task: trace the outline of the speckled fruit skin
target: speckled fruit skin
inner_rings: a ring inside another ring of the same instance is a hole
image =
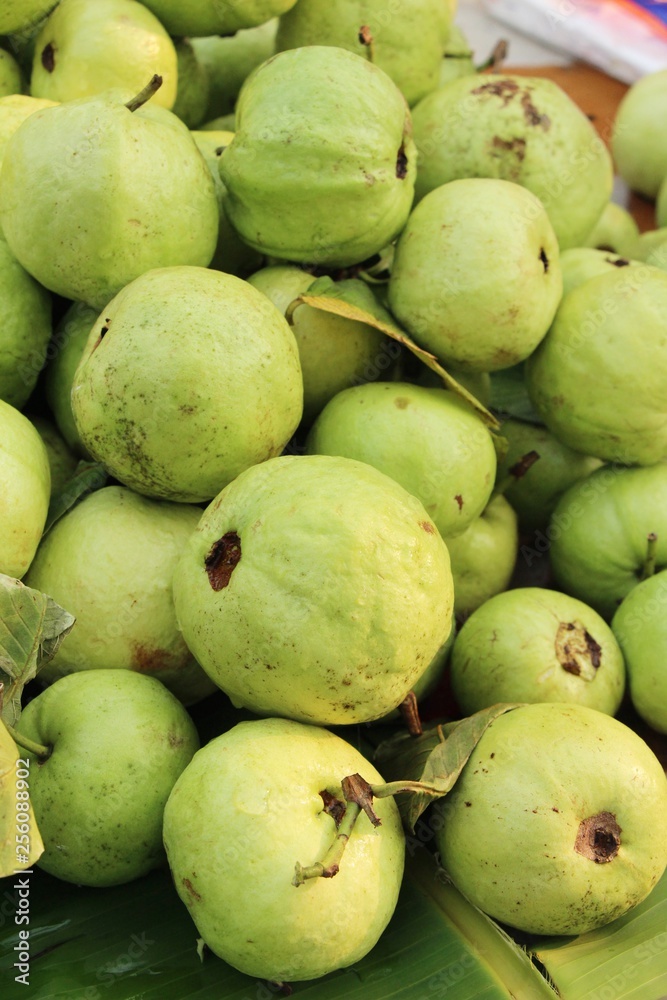
[[[234,703],[263,715],[278,715],[325,725],[372,721],[398,706],[450,634],[453,592],[447,548],[421,503],[396,483],[368,465],[348,459],[319,456],[282,456],[245,471],[208,506],[176,569],[173,586],[177,616],[186,641],[198,661]]]
[[[50,496],[50,470],[46,449],[37,431],[28,419],[11,405],[0,400],[0,573],[20,579],[26,572],[33,558],[40,540],[46,519]]]
[[[412,111],[419,166],[416,193],[419,199],[438,186],[462,177],[492,177],[515,182],[527,188],[541,200],[553,225],[561,249],[581,245],[597,221],[611,196],[613,183],[612,162],[606,147],[588,118],[560,88],[550,80],[501,74],[470,75],[453,81],[424,98]]]
[[[148,0],[145,5],[154,12],[172,36],[196,37],[218,35],[233,35],[239,30],[260,25],[290,9],[297,0],[214,0],[188,0],[187,4],[179,0]]]
[[[354,964],[372,948],[389,921],[396,905],[404,864],[404,836],[397,807],[392,798],[376,799],[373,804],[382,823],[376,830],[363,812],[358,818],[334,879],[314,878],[297,887],[292,884],[296,861],[307,866],[321,859],[337,834],[333,817],[325,811],[321,793],[325,790],[342,800],[341,780],[356,772],[373,784],[383,780],[374,767],[352,746],[326,730],[279,718],[242,723],[208,743],[195,757],[176,783],[165,808],[164,841],[175,886],[209,949],[247,975],[277,983],[312,979]]]
[[[300,0],[280,19],[276,42],[278,51],[308,45],[335,45],[367,58],[367,49],[359,38],[361,25],[368,27],[372,40],[373,62],[392,78],[411,106],[439,86],[440,66],[449,35],[453,13],[442,0],[413,0],[401,7],[400,16],[389,9],[386,0],[332,0],[324,5],[318,0]]]
[[[667,339],[664,318],[667,311],[667,273],[649,266],[641,268],[623,268],[587,281],[564,298],[550,331],[525,366],[526,384],[533,405],[548,428],[561,442],[584,454],[629,465],[650,465],[667,459]]]
[[[30,784],[31,803],[46,847],[38,866],[56,877],[77,884],[101,887],[126,883],[163,864],[162,827],[163,810],[174,783],[200,746],[194,723],[178,700],[157,680],[121,669],[77,674],[60,679],[25,706],[16,728],[19,733],[54,750],[43,764],[31,753]]]
[[[560,256],[561,269],[563,280],[563,298],[582,284],[591,279],[610,272],[614,269],[623,269],[636,266],[637,261],[624,258],[615,253],[590,247],[578,247],[564,251]]]
[[[611,626],[625,657],[630,695],[635,710],[656,731],[667,734],[667,669],[664,652],[667,642],[667,617],[664,612],[667,601],[667,571],[662,571],[637,584],[621,603],[612,620]]]
[[[51,321],[51,296],[21,266],[11,252],[5,240],[0,235],[0,398],[20,409],[27,401],[36,384],[40,371],[44,364],[52,330]]]
[[[419,498],[443,537],[454,536],[464,531],[484,510],[494,485],[496,470],[496,453],[490,432],[476,413],[461,399],[449,391],[403,383],[380,382],[346,389],[331,400],[313,425],[306,443],[307,453],[314,454],[338,455],[368,463],[398,482],[410,493]]]
[[[30,86],[31,96],[61,102],[92,96],[112,88],[127,88],[133,93],[138,93],[156,73],[162,77],[162,84],[153,99],[154,104],[171,110],[176,97],[177,83],[177,56],[173,42],[161,24],[144,5],[133,0],[97,0],[92,4],[85,0],[61,0],[36,39]]]
[[[612,149],[618,172],[630,187],[650,198],[655,198],[662,182],[667,175],[667,140],[662,124],[667,114],[667,69],[645,75],[632,86],[623,99],[617,111],[612,139]]]
[[[283,451],[301,418],[303,393],[297,346],[286,320],[267,298],[242,280],[222,272],[202,268],[180,267],[150,270],[121,291],[98,317],[76,372],[71,395],[75,421],[85,447],[121,482],[146,495],[185,502],[208,501],[242,471]]]
[[[623,657],[611,629],[595,611],[576,598],[544,588],[517,588],[497,595],[486,602],[467,619],[456,639],[450,663],[452,686],[459,707],[466,716],[498,702],[572,702],[612,715],[618,710],[624,692],[625,674]]]
[[[311,46],[279,53],[260,66],[246,80],[236,106],[236,134],[221,158],[220,173],[229,193],[226,212],[244,240],[262,253],[292,261],[342,267],[364,261],[393,241],[407,220],[413,198],[416,164],[409,109],[400,91],[385,73],[361,57],[335,47]]]
[[[457,886],[471,901],[493,917],[519,929],[536,934],[581,934],[609,923],[643,900],[660,878],[667,864],[667,842],[663,835],[667,821],[667,778],[656,756],[636,733],[610,716],[579,705],[543,704],[522,706],[495,719],[483,735],[448,798],[446,820],[436,837],[443,864]],[[620,827],[620,848],[617,855],[599,864],[575,849],[581,822],[602,813],[610,815]]]
[[[548,330],[562,293],[558,246],[551,222],[537,198],[524,188],[504,180],[472,178],[447,183],[428,194],[413,211],[399,239],[389,286],[389,308],[420,345],[461,371],[490,372],[516,365],[531,354]]]
[[[460,617],[468,615],[494,595],[506,589],[510,582],[517,557],[519,538],[516,513],[504,496],[496,496],[489,503],[479,517],[474,520],[462,534],[445,539],[450,555],[455,597],[454,604],[455,614]]]
[[[125,105],[131,94],[112,90],[96,96],[68,102],[33,113],[12,136],[7,145],[0,172],[0,219],[8,245],[23,267],[44,286],[68,298],[102,309],[127,283],[152,268],[180,265],[207,266],[214,254],[218,230],[218,207],[211,173],[185,125],[168,110],[147,104],[132,113]],[[48,231],[49,240],[37,238]]]
[[[87,670],[128,669],[155,676],[187,704],[215,689],[188,649],[177,626],[171,587],[174,568],[201,515],[200,507],[149,500],[124,487],[110,486],[89,495],[56,523],[41,544],[25,581],[27,585],[46,593],[76,617],[76,628],[40,673],[40,680],[50,682],[69,673]]]

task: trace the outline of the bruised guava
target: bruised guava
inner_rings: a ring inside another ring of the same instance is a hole
[[[641,902],[660,879],[667,864],[667,841],[663,834],[667,820],[667,777],[658,759],[636,733],[610,716],[585,706],[548,703],[521,706],[496,718],[485,731],[446,800],[446,818],[436,837],[443,864],[456,885],[471,901],[494,918],[529,933],[575,935],[606,925]]]
[[[173,575],[177,617],[188,646],[209,675],[237,704],[264,715],[273,714],[323,724],[363,722],[377,719],[399,705],[447,638],[451,627],[453,592],[447,549],[421,502],[376,469],[351,459],[318,455],[279,457],[245,471],[208,506]]]

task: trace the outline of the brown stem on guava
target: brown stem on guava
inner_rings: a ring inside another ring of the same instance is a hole
[[[146,86],[133,98],[125,104],[126,108],[132,113],[144,105],[147,101],[151,99],[161,86],[163,82],[163,77],[158,74],[154,74]]]
[[[508,55],[509,47],[508,40],[500,39],[496,44],[489,57],[483,63],[476,67],[476,72],[481,73],[489,70],[492,72],[499,72]]]
[[[303,867],[298,861],[295,866],[295,873],[291,883],[296,887],[301,886],[307,879],[319,877],[329,878],[333,877],[338,873],[341,860],[346,846],[361,809],[357,803],[349,803],[339,826],[337,835],[332,845],[321,861],[309,866]]]
[[[371,63],[375,63],[375,56],[374,39],[370,27],[367,25],[362,25],[359,30],[358,37],[359,43],[365,47],[367,52],[368,58]]]
[[[17,745],[38,757],[40,763],[49,758],[54,748],[36,742],[20,733],[13,727],[7,723],[4,724],[9,734]]]
[[[658,535],[654,532],[650,532],[647,537],[647,547],[645,559],[642,569],[640,580],[643,581],[653,576],[656,570]]]
[[[491,499],[504,495],[507,490],[519,480],[524,477],[531,467],[539,460],[540,456],[538,452],[534,450],[527,453],[523,456],[513,465],[509,468],[506,476],[498,482],[493,491]]]
[[[410,735],[414,737],[423,735],[423,729],[419,713],[419,709],[417,699],[415,693],[411,690],[398,707],[401,715]]]

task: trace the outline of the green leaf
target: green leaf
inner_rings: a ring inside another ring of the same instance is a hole
[[[523,364],[491,373],[491,406],[503,419],[512,418],[538,425],[543,426],[543,422],[534,409],[526,388],[523,371]]]
[[[105,486],[109,478],[108,474],[100,463],[94,462],[80,461],[73,475],[58,493],[52,497],[47,517],[44,534],[48,532],[58,520],[87,495]]]
[[[380,744],[375,752],[374,760],[387,782],[416,781],[424,786],[424,792],[413,791],[397,800],[405,824],[409,830],[414,831],[415,823],[433,800],[447,794],[452,788],[484,732],[497,717],[519,706],[513,703],[493,705],[459,721],[452,722],[427,730],[419,738],[403,733],[399,733]]]
[[[0,574],[0,682],[3,686],[3,700],[1,718],[10,725],[14,725],[20,716],[22,691],[26,683],[35,677],[39,669],[55,655],[63,639],[73,626],[76,619],[48,596],[26,586],[16,579]]]

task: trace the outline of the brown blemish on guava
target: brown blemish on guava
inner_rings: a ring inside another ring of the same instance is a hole
[[[170,747],[174,749],[181,747],[185,744],[185,736],[170,732],[168,735],[168,742]]]
[[[574,846],[575,851],[597,864],[610,862],[618,854],[621,842],[621,829],[616,820],[615,814],[604,811],[581,821],[577,833]]]
[[[183,878],[182,882],[186,889],[188,893],[192,896],[195,901],[201,901],[201,896],[194,888],[191,881],[187,878]]]
[[[549,267],[549,260],[545,251],[544,248],[541,248],[539,258],[543,265],[544,273],[548,273]]]
[[[472,805],[473,804],[469,801],[467,801],[464,803],[466,807],[471,807]]]
[[[214,543],[205,558],[205,568],[213,591],[219,591],[228,586],[233,571],[241,558],[241,541],[239,535],[234,531],[229,531]]]
[[[404,144],[402,143],[397,154],[396,167],[396,177],[399,179],[406,179],[408,172],[408,159],[405,150]]]
[[[420,521],[419,526],[426,532],[430,534],[434,534],[435,530],[434,526],[430,523],[426,521]]]
[[[373,42],[373,36],[370,27],[367,25],[362,25],[359,30],[358,35],[358,40],[360,44],[366,46],[370,46]]]
[[[462,497],[460,494],[456,494],[454,498],[456,501],[459,509],[460,511],[463,507],[464,502]]]
[[[522,95],[521,102],[526,122],[529,126],[542,128],[544,132],[551,128],[551,120],[547,115],[541,114],[533,103],[530,95],[530,91],[526,90]]]
[[[396,397],[394,401],[396,407],[400,409],[405,409],[409,404],[410,400],[405,397]]]
[[[472,90],[471,94],[488,94],[500,98],[503,102],[503,106],[506,106],[509,102],[519,91],[519,86],[515,81],[508,79],[503,79],[484,84]]]
[[[617,259],[605,258],[605,262],[606,262],[618,268],[625,267],[630,265],[630,261],[627,259],[618,257]],[[602,247],[598,249],[608,250],[613,253],[614,252],[613,248]]]
[[[555,641],[555,651],[557,659],[564,670],[585,680],[593,680],[601,663],[601,647],[580,622],[560,622],[557,631]]]
[[[346,806],[344,802],[325,789],[319,793],[323,801],[324,805],[323,811],[331,816],[338,827],[346,811]]]
[[[504,140],[498,136],[494,136],[491,143],[493,148],[505,152],[514,153],[519,161],[523,161],[526,154],[526,140],[521,138],[514,138],[510,140]]]
[[[176,668],[180,665],[173,655],[164,650],[154,648],[143,643],[135,642],[132,645],[132,668],[139,673],[154,674],[165,669],[172,669]]]
[[[52,73],[55,68],[55,48],[51,42],[49,42],[42,51],[41,57],[41,61],[44,68],[48,73]]]

